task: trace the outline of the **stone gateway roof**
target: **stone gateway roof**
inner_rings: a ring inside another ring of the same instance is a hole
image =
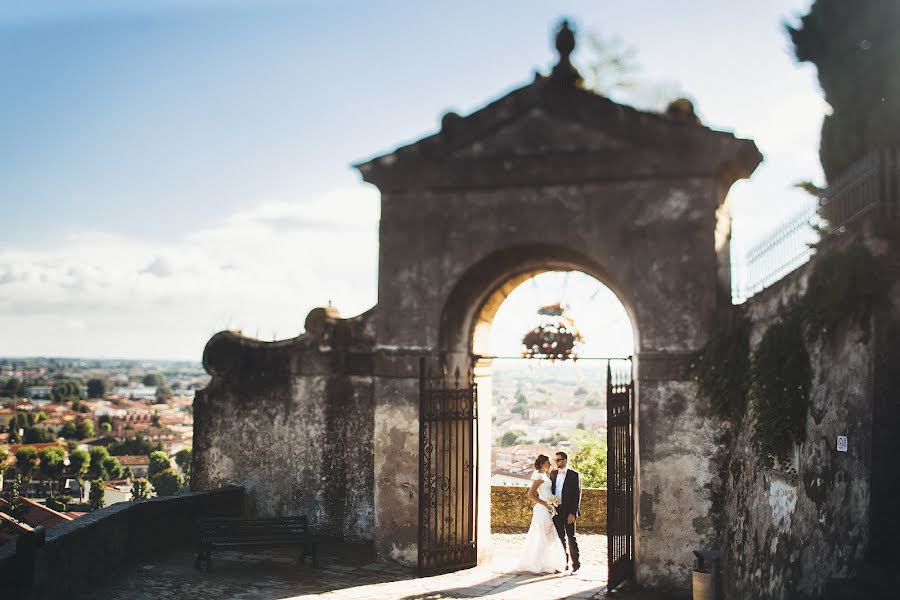
[[[557,40],[562,57],[549,76],[536,75],[534,82],[513,91],[468,116],[444,115],[440,132],[357,165],[365,181],[376,184],[382,191],[576,183],[639,178],[647,176],[716,176],[727,185],[749,176],[763,159],[754,142],[705,127],[692,118],[685,118],[681,105],[667,114],[640,111],[581,88],[581,78],[567,60],[572,47]],[[559,38],[571,33],[564,23]]]

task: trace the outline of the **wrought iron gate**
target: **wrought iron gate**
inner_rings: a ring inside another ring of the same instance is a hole
[[[448,387],[443,380],[431,380],[426,373],[425,360],[420,361],[420,392],[419,425],[420,430],[418,571],[421,575],[452,571],[475,566],[477,558],[477,539],[476,532],[478,491],[476,469],[478,446],[476,422],[477,414],[477,386],[467,379],[461,387],[458,370],[453,385]]]
[[[632,371],[632,360],[609,361],[607,371],[607,427],[608,431],[607,484],[607,523],[609,576],[607,589],[612,590],[623,582],[634,578],[634,499],[633,495],[634,467],[633,417],[634,401],[634,389]]]

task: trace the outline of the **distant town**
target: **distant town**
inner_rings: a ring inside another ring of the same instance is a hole
[[[0,488],[0,544],[18,535],[19,529],[43,525],[50,528],[106,505],[157,495],[172,495],[188,488],[193,429],[192,405],[195,393],[210,381],[199,363],[185,362],[42,358],[0,359]]]
[[[102,506],[158,495],[172,495],[188,489],[193,431],[193,398],[210,380],[200,363],[175,361],[104,360],[49,358],[0,359],[0,526],[0,544],[13,538],[21,527],[58,525]],[[589,362],[549,365],[544,361],[495,361],[492,380],[493,416],[492,485],[528,485],[534,459],[540,453],[551,455],[560,449],[568,453],[575,467],[585,472],[585,485],[605,486],[606,429],[605,368]]]
[[[535,457],[539,454],[553,455],[558,449],[566,452],[575,466],[586,473],[585,485],[599,487],[605,485],[606,429],[606,364],[587,361],[549,364],[545,361],[498,361],[494,363],[492,379],[493,420],[492,485],[529,485]]]

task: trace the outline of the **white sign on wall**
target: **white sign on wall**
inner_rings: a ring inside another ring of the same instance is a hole
[[[848,452],[848,440],[847,436],[837,436],[837,450],[841,452]]]

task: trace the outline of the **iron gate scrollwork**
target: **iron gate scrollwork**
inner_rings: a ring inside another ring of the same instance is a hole
[[[458,370],[453,385],[449,386],[441,379],[433,380],[428,377],[424,358],[420,363],[420,388],[419,429],[420,433],[418,570],[420,574],[431,574],[451,571],[475,566],[477,559],[477,540],[476,531],[478,486],[475,466],[477,461],[478,446],[476,422],[477,414],[477,386],[468,379],[461,386]]]
[[[632,372],[632,360],[608,361],[607,374],[607,426],[608,434],[607,483],[607,504],[608,567],[609,571],[608,590],[614,589],[623,582],[634,578],[634,443],[633,428],[634,388]]]

